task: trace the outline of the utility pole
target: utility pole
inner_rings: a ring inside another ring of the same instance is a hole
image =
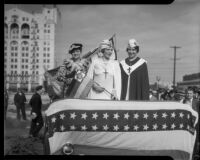
[[[176,83],[175,79],[176,75],[176,60],[178,60],[176,57],[176,51],[178,48],[182,48],[178,46],[173,46],[169,48],[174,48],[174,60],[173,58],[174,62],[173,77],[173,85],[174,87]]]

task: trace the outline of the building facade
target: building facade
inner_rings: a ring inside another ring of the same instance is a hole
[[[183,76],[183,81],[182,82],[178,82],[177,85],[179,87],[185,88],[185,89],[190,86],[196,87],[200,88],[200,72],[198,73],[197,73],[186,75]]]
[[[5,12],[4,17],[4,81],[7,89],[16,89],[20,87],[25,89],[29,91],[34,90],[35,86],[43,83],[43,75],[46,69],[51,69],[55,67],[55,28],[57,21],[57,12],[56,8],[43,8],[41,13],[31,13],[25,12],[17,8],[13,8]]]

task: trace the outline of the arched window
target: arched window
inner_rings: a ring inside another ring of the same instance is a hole
[[[17,53],[18,47],[18,42],[16,41],[11,41],[10,44],[11,51]]]
[[[22,25],[21,30],[21,38],[27,39],[28,37],[29,39],[29,35],[30,29],[29,25],[25,23],[25,24]]]
[[[10,28],[11,28],[10,31],[11,37],[10,35],[11,39],[18,39],[19,37],[19,28],[18,24],[14,23],[13,23]]]

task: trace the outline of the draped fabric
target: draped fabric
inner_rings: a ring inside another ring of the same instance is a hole
[[[198,113],[192,109],[189,105],[176,102],[153,102],[127,101],[95,100],[66,99],[68,100],[63,100],[52,103],[46,112],[50,147],[51,154],[58,152],[67,141],[75,146],[85,146],[89,148],[95,148],[100,150],[95,150],[95,154],[110,154],[107,152],[101,152],[109,148],[113,154],[121,150],[127,150],[124,153],[135,155],[141,155],[142,150],[150,155],[156,155],[154,154],[169,156],[173,155],[177,159],[191,159],[196,135],[195,125],[196,126],[198,119]],[[89,150],[85,150],[85,154],[94,154]],[[79,150],[75,148],[77,154]]]

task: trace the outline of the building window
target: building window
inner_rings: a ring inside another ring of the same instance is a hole
[[[22,75],[24,75],[24,71],[22,71]]]
[[[15,65],[15,70],[17,67],[17,65]]]
[[[47,48],[48,51],[50,51],[50,48]]]
[[[15,59],[15,62],[17,62],[17,59]]]
[[[36,63],[39,63],[39,59],[35,60],[38,62]]]
[[[28,63],[28,59],[26,59],[26,63]]]
[[[24,49],[26,48],[22,47],[22,51],[26,50]]]
[[[46,60],[44,58],[43,62],[46,63]]]
[[[11,59],[11,62],[13,62],[13,59]]]
[[[28,47],[26,47],[26,51],[28,51]]]
[[[48,59],[47,62],[48,63],[51,61]]]
[[[28,75],[28,71],[24,71],[26,72],[24,73]]]
[[[11,47],[11,50],[14,50],[14,47]]]
[[[37,70],[36,72],[37,76],[39,73]]]
[[[11,52],[11,56],[14,56],[14,54],[15,53]]]
[[[22,53],[22,57],[24,57],[24,53]]]
[[[39,54],[37,52],[37,57],[39,57]]]
[[[28,53],[26,53],[26,57],[28,57]]]
[[[46,57],[46,54],[44,52],[44,57]]]
[[[24,65],[22,65],[22,69],[24,69]]]
[[[27,68],[25,69],[28,69],[28,65],[24,66]]]
[[[36,66],[37,70],[39,67],[37,64]]]
[[[18,48],[16,46],[15,48],[16,52]]]
[[[16,54],[15,52],[15,56],[18,56],[17,52]]]
[[[22,62],[24,62],[24,59],[22,59]]]
[[[46,48],[44,46],[44,51],[46,51]]]
[[[23,17],[22,20],[25,21],[25,17]]]
[[[47,57],[50,57],[49,53],[48,55],[47,53]]]

